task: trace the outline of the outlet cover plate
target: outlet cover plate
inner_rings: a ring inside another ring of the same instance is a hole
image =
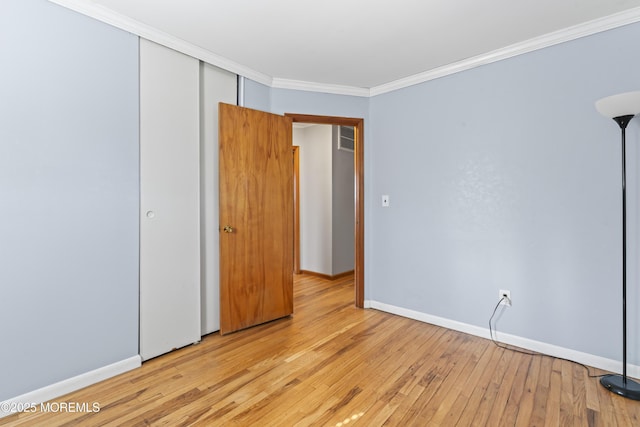
[[[512,304],[511,295],[509,290],[499,290],[499,297],[501,300],[500,305],[505,305],[510,307]],[[505,295],[507,299],[502,299]]]

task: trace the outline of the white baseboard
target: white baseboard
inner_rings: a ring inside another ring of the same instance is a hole
[[[549,344],[509,334],[494,331],[494,335],[498,341],[536,352],[552,356],[572,360],[590,366],[616,373],[622,373],[622,362]],[[491,339],[489,329],[467,324],[436,316],[375,301],[367,300],[364,305],[371,308],[408,318],[477,336],[487,339]],[[627,375],[634,378],[640,378],[640,366],[634,365],[627,365]]]
[[[1,402],[0,403],[0,419],[17,412],[11,408],[19,408],[27,404],[39,404],[56,398],[128,371],[132,370],[141,366],[141,357],[137,355],[127,359],[99,368],[47,386]]]

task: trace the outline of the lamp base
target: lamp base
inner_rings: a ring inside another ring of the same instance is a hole
[[[626,382],[624,377],[620,375],[605,375],[600,380],[601,384],[610,391],[626,398],[634,400],[640,400],[640,384],[637,382],[627,377]]]

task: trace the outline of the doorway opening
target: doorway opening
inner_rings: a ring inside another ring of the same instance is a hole
[[[302,123],[332,125],[353,127],[354,131],[354,208],[355,213],[354,240],[354,273],[355,305],[360,308],[364,308],[364,120],[360,118],[353,118],[286,113],[285,116],[290,117],[293,123]]]

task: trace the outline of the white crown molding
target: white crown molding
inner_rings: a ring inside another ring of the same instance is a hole
[[[632,9],[553,32],[480,55],[391,82],[371,88],[371,96],[375,96],[421,83],[484,65],[569,41],[640,21],[640,7]]]
[[[631,9],[554,32],[441,67],[369,88],[317,83],[304,81],[274,78],[199,47],[87,0],[47,0],[49,1],[119,28],[144,38],[186,54],[213,65],[273,88],[288,89],[364,97],[372,97],[491,63],[587,36],[640,21],[640,7]]]
[[[273,81],[271,77],[192,44],[133,19],[118,13],[101,5],[83,0],[47,0],[49,1],[95,19],[177,51],[236,74],[241,75],[264,85],[271,86]]]
[[[298,90],[315,92],[319,92],[331,94],[348,95],[362,97],[370,97],[370,89],[357,87],[331,84],[326,84],[303,81],[277,78],[273,78],[272,86],[273,88]]]

